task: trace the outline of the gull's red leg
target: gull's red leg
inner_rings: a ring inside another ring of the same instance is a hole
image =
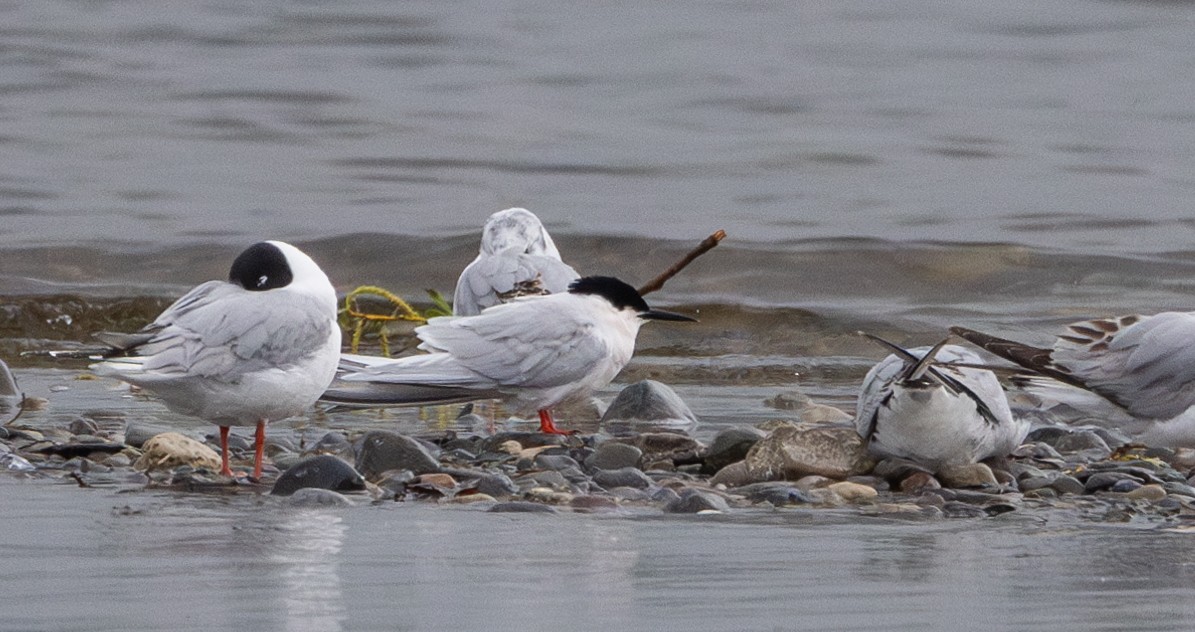
[[[538,411],[541,424],[540,431],[541,433],[567,435],[573,434],[573,432],[560,430],[555,425],[551,414],[548,409],[542,409]]]
[[[229,426],[219,426],[220,430],[221,458],[222,467],[221,468],[220,475],[232,477],[233,475],[229,465],[228,448],[228,444]]]
[[[267,421],[263,419],[258,421],[256,429],[255,442],[255,457],[253,475],[254,478],[260,480],[262,476],[265,438],[265,430]]]

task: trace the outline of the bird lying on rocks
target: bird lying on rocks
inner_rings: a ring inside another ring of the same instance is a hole
[[[1023,441],[1029,429],[1028,422],[1013,418],[1004,392],[994,373],[981,368],[951,366],[953,363],[978,364],[982,358],[969,349],[943,341],[934,346],[907,350],[872,335],[864,334],[893,352],[872,368],[865,377],[858,400],[855,427],[873,455],[909,459],[937,471],[943,468],[970,464],[989,458],[1009,455]]]
[[[558,249],[537,216],[524,208],[511,208],[491,214],[483,228],[479,254],[461,273],[454,292],[453,309],[454,315],[476,315],[487,307],[503,303],[520,296],[565,293],[570,283],[580,277],[573,268],[562,262]]]
[[[1031,377],[1022,380],[1030,390],[1078,407],[1112,405],[1122,416],[1113,421],[1140,442],[1159,447],[1195,446],[1195,344],[1195,312],[1165,312],[1150,316],[1134,315],[1084,321],[1069,325],[1064,333],[1058,335],[1052,348],[1039,348],[961,327],[952,327],[951,331],[981,348],[1022,367]]]
[[[343,355],[341,380],[324,394],[323,401],[354,406],[388,406],[455,402],[498,397],[509,401],[518,412],[538,411],[541,433],[567,434],[556,427],[549,409],[565,401],[585,397],[611,382],[631,358],[638,330],[646,320],[695,321],[687,316],[650,308],[635,288],[615,278],[595,276],[578,279],[570,285],[567,293],[525,298],[488,308],[476,316],[437,317],[415,330],[427,354],[394,359],[354,355]]]
[[[155,394],[173,411],[211,421],[220,427],[223,475],[232,476],[228,454],[228,426],[256,424],[254,478],[261,478],[266,424],[298,414],[312,405],[334,378],[339,357],[341,334],[336,320],[337,302],[335,291],[324,272],[312,259],[292,245],[278,241],[257,242],[241,253],[232,264],[227,282],[214,280],[199,285],[180,298],[142,330],[132,334],[101,333],[96,336],[110,347],[101,354],[106,359],[90,367],[99,375],[112,376]]]

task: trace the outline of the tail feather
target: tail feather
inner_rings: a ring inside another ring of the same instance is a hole
[[[502,396],[496,391],[406,384],[347,382],[338,380],[319,397],[322,402],[357,408],[378,407],[395,407],[461,403],[483,399],[496,398]]]
[[[1087,385],[1064,368],[1056,365],[1052,357],[1052,350],[1023,344],[962,327],[950,327],[952,333],[993,354],[1017,364],[1033,372],[1082,389],[1091,390]]]

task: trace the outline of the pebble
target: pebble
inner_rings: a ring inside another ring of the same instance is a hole
[[[382,473],[391,470],[409,470],[417,475],[441,470],[440,463],[422,443],[410,437],[387,431],[371,431],[363,437],[355,468],[368,480],[372,480]]]
[[[221,457],[207,445],[189,437],[173,432],[157,434],[142,445],[143,454],[133,465],[134,469],[144,471],[172,469],[181,466],[187,466],[196,469],[205,469],[212,472],[218,472],[221,468]]]
[[[777,429],[752,447],[745,459],[748,472],[755,481],[780,480],[794,480],[810,474],[842,479],[855,474],[865,474],[871,471],[875,464],[859,436],[852,428],[830,427],[806,427],[784,426]]]
[[[621,508],[615,499],[603,496],[585,495],[573,497],[569,504],[574,510],[581,512],[594,512],[616,510]]]
[[[727,487],[739,487],[752,483],[753,479],[747,469],[746,463],[741,461],[727,465],[719,470],[710,480],[711,485],[723,485]]]
[[[982,463],[973,463],[962,465],[944,467],[937,473],[937,477],[944,486],[953,488],[986,487],[999,488],[999,484],[989,466]]]
[[[624,467],[614,470],[599,470],[594,473],[593,481],[604,488],[621,487],[629,487],[641,489],[646,489],[652,486],[653,480],[639,469],[632,467]]]
[[[1051,483],[1049,487],[1060,494],[1080,494],[1084,493],[1086,488],[1083,482],[1072,476],[1063,474],[1056,477]]]
[[[601,418],[602,425],[627,424],[634,426],[645,424],[659,426],[674,426],[685,427],[695,425],[698,420],[689,407],[670,386],[654,380],[643,380],[624,387],[611,403]]]
[[[0,466],[11,471],[34,471],[38,468],[24,458],[17,454],[9,452],[0,455]]]
[[[591,469],[608,470],[615,470],[626,467],[638,467],[644,451],[634,446],[615,441],[607,441],[598,446],[595,452],[585,460],[585,466]]]
[[[130,422],[126,425],[125,432],[125,444],[133,447],[140,448],[150,439],[158,435],[169,432],[174,432],[171,428],[138,422]]]
[[[1150,484],[1141,486],[1126,493],[1126,497],[1133,500],[1159,501],[1167,496],[1166,490],[1160,484]]]
[[[872,487],[865,485],[848,481],[843,481],[830,484],[827,488],[848,502],[864,502],[874,500],[878,495],[877,490]]]
[[[941,488],[941,484],[933,475],[923,471],[915,471],[899,483],[901,492],[912,495],[919,495],[925,492]]]
[[[524,494],[525,500],[553,505],[570,505],[576,495],[566,492],[561,492],[546,488],[540,488],[533,488]]]
[[[1138,478],[1126,473],[1108,471],[1110,472],[1097,472],[1090,475],[1084,483],[1084,491],[1087,493],[1093,493],[1110,489],[1119,481],[1126,480],[1134,481],[1139,484],[1142,482]]]
[[[456,468],[445,468],[443,471],[461,481],[463,485],[476,488],[477,492],[494,497],[510,496],[519,492],[519,488],[507,474],[500,472],[471,470]]]
[[[714,511],[724,513],[728,513],[730,509],[729,505],[722,497],[710,492],[689,488],[680,492],[677,498],[667,503],[664,507],[664,511],[668,513],[690,513],[695,514],[708,511]]]
[[[775,506],[781,506],[795,504],[806,504],[814,502],[813,496],[787,482],[763,482],[749,485],[736,489],[735,493],[744,497],[753,502],[767,502]]]
[[[1142,487],[1141,483],[1132,479],[1123,479],[1116,482],[1107,490],[1116,493],[1129,493]]]
[[[753,446],[768,435],[758,428],[737,426],[721,430],[714,438],[703,454],[703,462],[702,471],[707,474],[715,473],[729,465],[735,462],[742,461]]]
[[[291,495],[300,489],[314,488],[338,491],[357,491],[364,490],[366,486],[364,478],[349,464],[337,457],[329,455],[319,455],[304,460],[282,473],[276,481],[271,493],[280,496]]]

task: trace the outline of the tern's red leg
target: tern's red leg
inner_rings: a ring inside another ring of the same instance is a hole
[[[228,450],[228,444],[229,426],[220,426],[221,460],[222,464],[220,475],[232,477],[233,475],[229,465]]]
[[[538,411],[541,424],[540,432],[550,434],[555,434],[568,435],[574,433],[567,431],[562,431],[555,426],[551,413],[548,409],[543,409]]]
[[[265,438],[265,430],[267,421],[263,419],[258,421],[256,429],[255,442],[255,457],[253,478],[260,480],[262,476]]]

